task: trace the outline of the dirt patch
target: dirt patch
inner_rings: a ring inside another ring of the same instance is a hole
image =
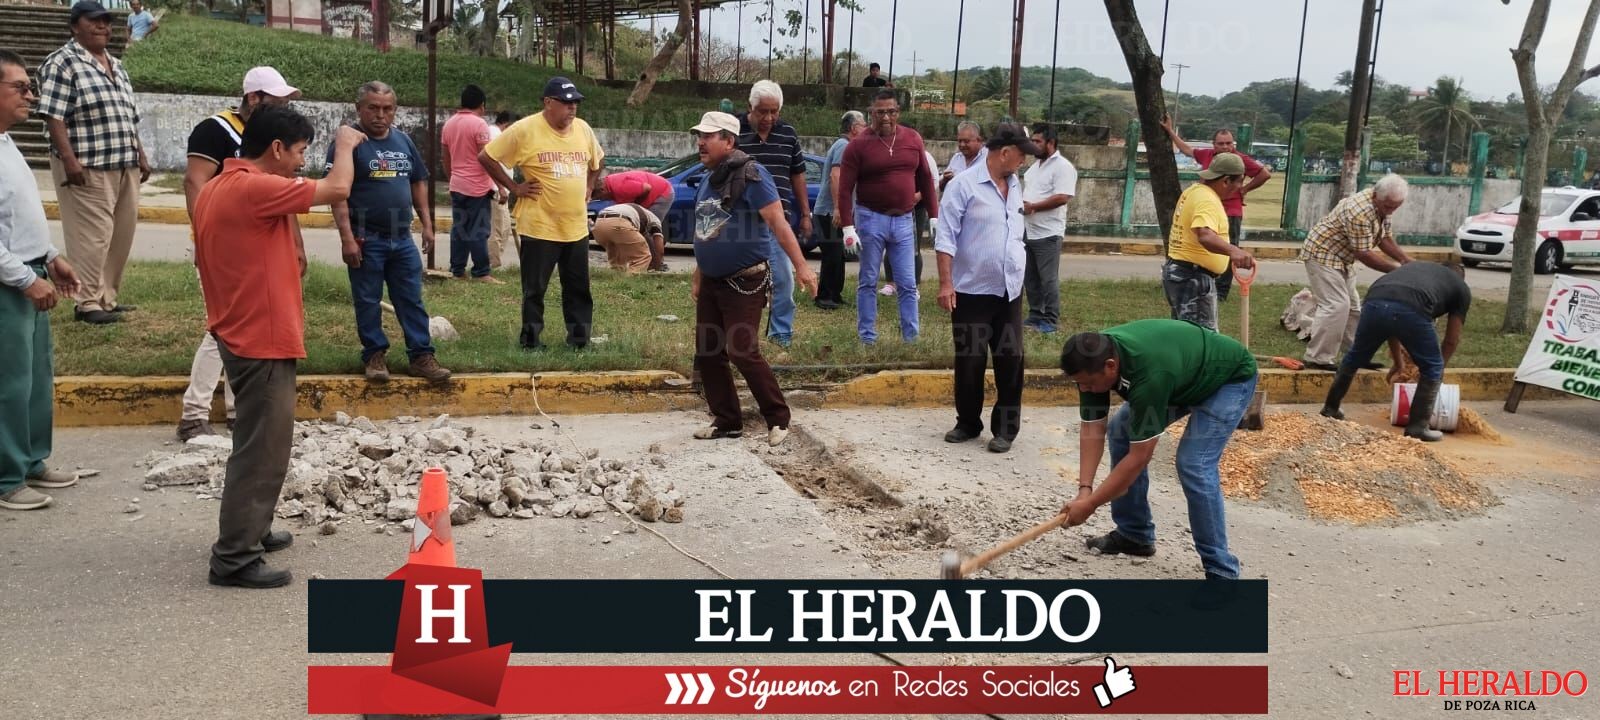
[[[1220,462],[1224,492],[1230,497],[1256,501],[1317,519],[1359,524],[1413,522],[1477,514],[1499,502],[1488,488],[1463,474],[1447,460],[1419,441],[1358,423],[1337,421],[1302,412],[1269,413],[1265,431],[1237,434]]]
[[[1455,435],[1473,435],[1486,442],[1498,445],[1506,444],[1505,438],[1479,413],[1467,407],[1460,407],[1458,413],[1457,425]]]

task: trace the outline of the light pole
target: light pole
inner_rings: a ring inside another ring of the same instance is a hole
[[[1170,65],[1178,70],[1174,102],[1172,116],[1174,129],[1177,128],[1179,121],[1179,108],[1181,104],[1181,81],[1182,71],[1192,66],[1180,63],[1171,63]]]

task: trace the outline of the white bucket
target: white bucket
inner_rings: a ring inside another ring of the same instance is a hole
[[[1459,418],[1460,387],[1454,384],[1443,384],[1440,388],[1428,427],[1445,432],[1455,432]],[[1416,391],[1416,383],[1395,384],[1391,407],[1391,423],[1396,426],[1403,426],[1408,423],[1411,401]]]

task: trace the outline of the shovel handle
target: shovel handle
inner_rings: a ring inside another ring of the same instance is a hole
[[[1248,297],[1251,285],[1256,278],[1258,267],[1254,266],[1247,269],[1234,264],[1233,271],[1234,279],[1238,283],[1240,290],[1242,296]]]

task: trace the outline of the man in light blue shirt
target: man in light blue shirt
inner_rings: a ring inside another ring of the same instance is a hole
[[[159,28],[159,23],[151,12],[144,8],[140,0],[132,0],[130,7],[131,11],[127,17],[127,23],[130,41],[141,41],[155,32]]]
[[[0,347],[6,348],[6,363],[0,379],[0,493],[0,509],[29,510],[47,507],[53,499],[35,488],[63,488],[77,483],[76,473],[46,469],[44,461],[51,453],[53,414],[53,366],[50,309],[77,290],[77,278],[71,266],[50,241],[50,232],[33,173],[7,131],[28,119],[38,92],[29,78],[23,58],[10,51],[0,49]]]
[[[992,452],[1007,453],[1019,429],[1024,365],[1022,325],[1022,297],[1026,259],[1022,188],[1016,173],[1025,160],[1038,152],[1026,129],[1016,123],[1001,124],[987,143],[984,165],[956,175],[945,189],[940,206],[936,249],[940,283],[938,305],[951,314],[955,353],[954,376],[957,425],[944,436],[945,442],[958,443],[977,438],[983,429],[984,371],[992,354],[997,396],[988,424],[993,437],[986,447]]]
[[[840,227],[834,222],[835,194],[845,147],[866,129],[865,117],[861,112],[852,110],[845,112],[840,121],[840,136],[826,154],[822,170],[822,181],[818,199],[813,211],[822,257],[818,294],[815,299],[815,305],[822,310],[836,310],[844,306],[843,293],[845,273],[845,247]]]

